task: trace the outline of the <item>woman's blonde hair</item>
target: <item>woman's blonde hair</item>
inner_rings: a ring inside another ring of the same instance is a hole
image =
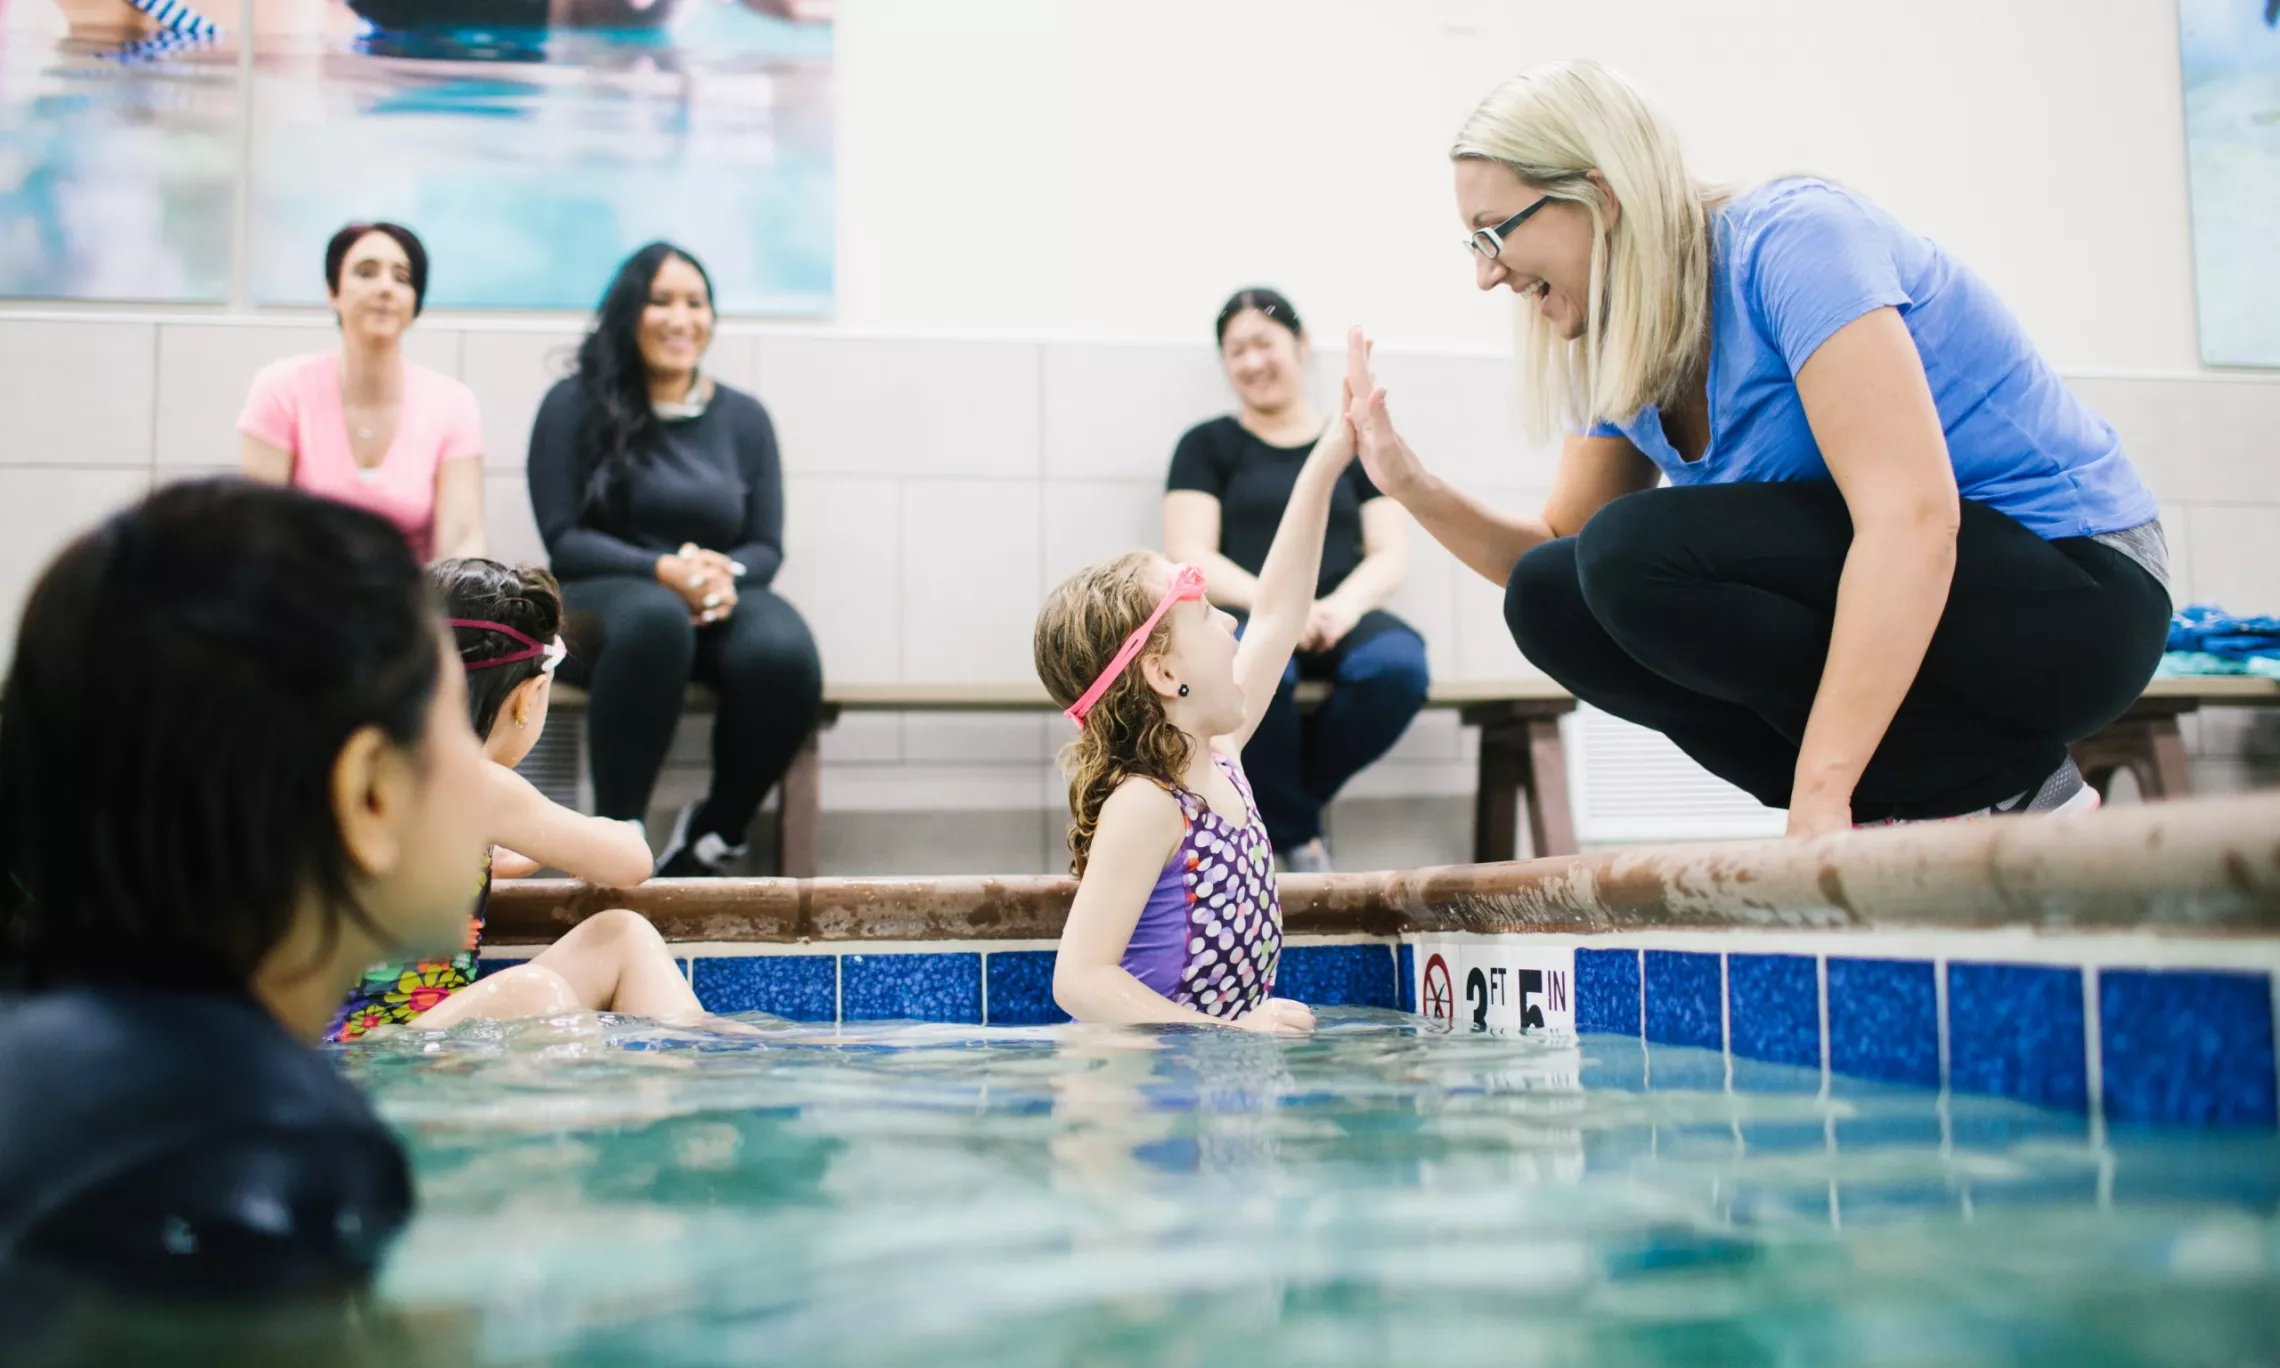
[[[1140,777],[1176,789],[1191,757],[1191,739],[1166,717],[1162,701],[1147,683],[1139,662],[1170,649],[1170,617],[1159,623],[1139,658],[1122,672],[1089,712],[1076,740],[1063,750],[1059,763],[1069,782],[1071,873],[1083,875],[1103,805],[1125,778]],[[1067,708],[1091,686],[1128,638],[1153,612],[1160,594],[1147,573],[1160,559],[1150,552],[1134,552],[1076,573],[1053,590],[1039,612],[1032,647],[1038,674],[1055,703]]]
[[[1571,60],[1539,66],[1503,83],[1482,100],[1460,129],[1451,157],[1493,161],[1549,197],[1584,207],[1594,225],[1585,336],[1574,343],[1560,339],[1538,309],[1523,310],[1520,342],[1525,422],[1532,440],[1548,442],[1557,427],[1628,419],[1650,404],[1667,404],[1702,361],[1709,343],[1711,252],[1709,213],[1723,193],[1690,175],[1673,125],[1627,78],[1592,60]],[[1621,208],[1611,229],[1611,207]]]

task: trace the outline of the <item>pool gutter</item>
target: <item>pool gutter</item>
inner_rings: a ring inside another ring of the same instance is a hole
[[[1941,823],[1849,833],[1807,842],[1770,841],[1652,848],[1506,863],[1282,878],[1286,931],[1295,936],[1454,932],[1596,934],[1648,930],[1950,930],[2007,928],[2057,932],[2148,932],[2199,938],[2280,935],[2280,792],[2119,807],[2078,816]],[[493,944],[543,943],[597,910],[625,906],[646,914],[670,942],[1050,941],[1064,921],[1075,881],[1062,876],[952,877],[658,880],[630,889],[603,889],[563,880],[502,881],[493,892],[489,925]]]

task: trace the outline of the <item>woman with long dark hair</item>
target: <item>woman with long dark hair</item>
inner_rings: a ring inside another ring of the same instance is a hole
[[[814,723],[821,696],[821,667],[811,634],[795,609],[767,588],[781,563],[782,479],[773,427],[762,404],[701,370],[715,322],[709,277],[690,254],[662,241],[642,248],[623,264],[608,288],[572,375],[556,384],[541,404],[526,469],[534,511],[576,629],[566,676],[591,690],[588,730],[597,813],[618,820],[643,820],[692,679],[717,694],[711,792],[681,812],[657,869],[665,877],[711,875],[740,853],[749,823]]]

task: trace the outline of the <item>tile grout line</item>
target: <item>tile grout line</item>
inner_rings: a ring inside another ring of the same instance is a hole
[[[1827,956],[1816,954],[1817,1001],[1821,1075],[1820,1097],[1824,1102],[1831,1096],[1831,1065],[1830,1018]]]
[[[1746,1136],[1739,1107],[1731,1104],[1734,1088],[1734,1052],[1732,1047],[1730,957],[1727,953],[1719,955],[1722,1053],[1725,1071],[1725,1090],[1729,1098],[1730,1126],[1734,1137],[1737,1158],[1748,1154]],[[1726,1220],[1731,1224],[1730,1201]]]
[[[1939,1078],[1939,1090],[1936,1101],[1940,1130],[1940,1152],[1943,1162],[1952,1162],[1953,1150],[1950,1068],[1951,1036],[1949,1020],[1950,1001],[1949,988],[1949,961],[1943,956],[1933,959],[1935,995],[1935,1015]]]
[[[977,1025],[989,1025],[989,995],[987,970],[991,951],[983,950],[979,955],[980,999],[980,1018]]]
[[[1733,1055],[1731,1037],[1731,996],[1728,953],[1720,953],[1718,957],[1721,1037],[1721,1048],[1725,1078],[1725,1091],[1731,1095],[1733,1089]],[[1735,1127],[1738,1140],[1740,1136],[1738,1118]]]
[[[1635,965],[1639,987],[1638,998],[1638,1014],[1636,1027],[1642,1050],[1642,1086],[1650,1092],[1652,1088],[1652,1058],[1646,1034],[1646,977],[1643,947],[1636,951]],[[1650,1128],[1650,1153],[1657,1154],[1657,1132]]]
[[[844,956],[834,953],[833,958],[834,984],[834,1010],[833,1023],[836,1031],[843,1030],[845,1024],[844,1007],[844,971],[843,964]]]
[[[2100,971],[2096,965],[2085,965],[2082,970],[2083,1039],[2087,1117],[2090,1143],[2098,1159],[2097,1203],[2102,1212],[2112,1208],[2114,1165],[2109,1143],[2104,1108],[2102,1026],[2102,1015],[2099,1009]]]

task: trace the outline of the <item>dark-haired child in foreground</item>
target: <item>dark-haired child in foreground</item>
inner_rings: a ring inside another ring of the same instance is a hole
[[[489,761],[482,782],[485,829],[500,850],[484,862],[462,946],[451,956],[382,964],[367,970],[327,1034],[334,1040],[355,1039],[378,1027],[408,1025],[437,1030],[471,1018],[515,1018],[604,1009],[670,1022],[693,1022],[704,1011],[660,936],[639,913],[617,908],[587,918],[530,961],[476,980],[476,966],[492,877],[521,877],[550,866],[597,885],[627,887],[649,878],[652,858],[638,826],[573,812],[548,799],[512,768],[532,750],[546,723],[554,670],[564,655],[558,633],[563,612],[560,590],[547,570],[471,558],[442,561],[429,569],[444,606],[467,680],[469,719]]]
[[[68,546],[43,574],[25,609],[0,716],[0,1280],[59,1277],[132,1292],[204,1297],[325,1295],[364,1284],[413,1206],[406,1161],[388,1130],[315,1045],[364,966],[388,956],[448,954],[460,944],[486,853],[484,806],[490,766],[468,724],[464,676],[419,567],[396,528],[374,514],[286,489],[223,480],[167,487]]]

